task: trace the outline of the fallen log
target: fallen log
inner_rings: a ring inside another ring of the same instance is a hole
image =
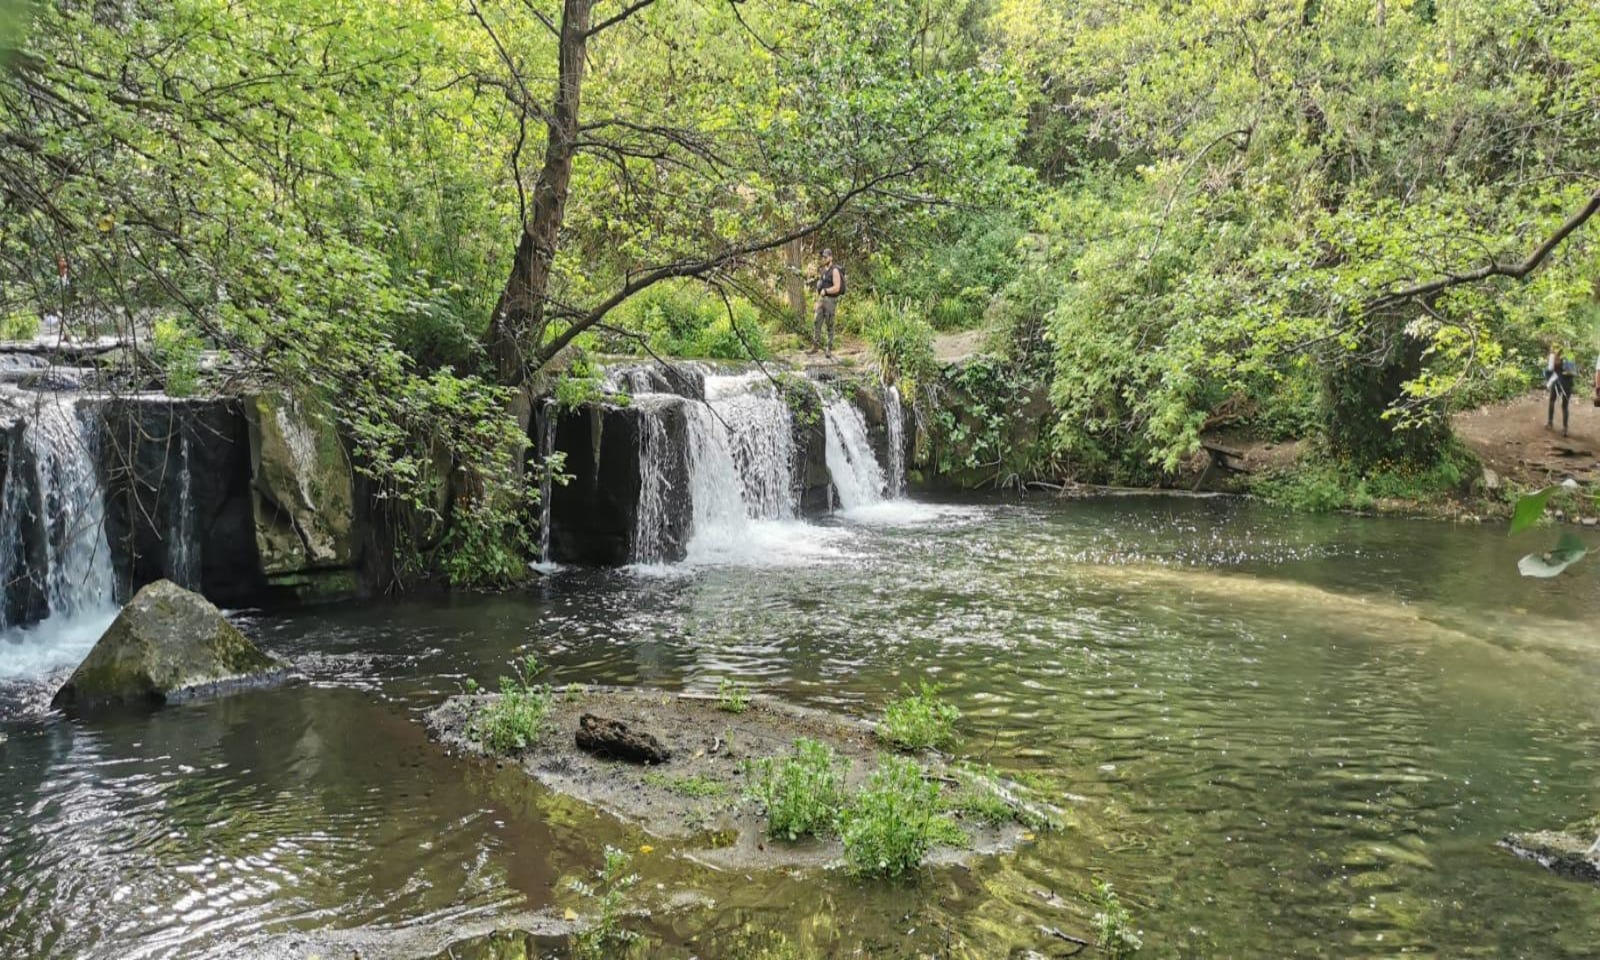
[[[649,733],[632,731],[626,724],[619,721],[586,713],[581,716],[576,736],[576,744],[579,749],[601,756],[638,763],[657,764],[668,762],[672,752]]]

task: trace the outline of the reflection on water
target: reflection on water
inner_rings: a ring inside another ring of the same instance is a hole
[[[0,789],[0,939],[25,957],[252,955],[304,930],[384,930],[362,954],[406,953],[406,930],[464,930],[523,911],[575,906],[565,882],[595,866],[607,842],[637,849],[647,838],[505,772],[442,758],[426,741],[415,717],[470,678],[489,683],[518,652],[537,649],[555,681],[620,682],[711,690],[728,674],[799,701],[869,714],[903,682],[935,675],[965,711],[966,750],[1009,773],[1033,777],[1068,809],[1073,826],[973,869],[939,870],[913,886],[862,884],[836,874],[729,877],[678,859],[664,842],[638,859],[664,955],[705,957],[869,955],[1005,956],[1016,948],[1044,949],[1039,925],[1085,934],[1094,909],[1082,898],[1094,876],[1113,880],[1144,930],[1148,956],[1590,956],[1600,930],[1600,892],[1553,878],[1492,848],[1506,830],[1562,822],[1600,805],[1599,579],[1529,582],[1513,574],[1520,551],[1500,530],[1371,520],[1295,518],[1232,502],[1123,500],[1072,504],[884,505],[808,528],[785,523],[716,561],[667,571],[558,571],[528,596],[437,600],[322,609],[252,623],[265,645],[301,664],[307,684],[84,724],[44,716],[11,694]]]

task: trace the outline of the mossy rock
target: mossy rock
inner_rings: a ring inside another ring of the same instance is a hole
[[[354,483],[352,467],[326,404],[281,393],[262,393],[246,399],[249,430],[257,543],[264,573],[268,576],[350,565],[355,554]]]
[[[1568,826],[1565,830],[1550,830],[1511,834],[1502,841],[1501,845],[1520,857],[1531,860],[1560,875],[1587,882],[1600,883],[1600,857],[1595,850],[1597,830],[1600,826],[1600,816]]]
[[[162,703],[228,687],[261,682],[282,676],[286,670],[281,663],[260,650],[203,597],[163,579],[144,587],[130,601],[52,701],[56,707],[88,708],[117,703]]]

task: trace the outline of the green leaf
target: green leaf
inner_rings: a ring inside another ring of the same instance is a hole
[[[1557,488],[1550,486],[1519,498],[1515,505],[1509,535],[1513,535],[1536,524],[1543,514],[1549,499]]]
[[[1520,560],[1518,566],[1521,573],[1524,577],[1545,578],[1553,578],[1584,557],[1587,552],[1587,548],[1581,539],[1571,531],[1564,531],[1555,548],[1542,554],[1529,554]]]

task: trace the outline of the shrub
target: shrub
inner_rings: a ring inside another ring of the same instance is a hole
[[[835,829],[838,812],[844,802],[843,763],[832,748],[814,739],[800,738],[795,741],[793,756],[782,758],[765,758],[754,762],[746,769],[756,778],[748,795],[766,809],[768,835],[793,841],[805,835],[823,835]]]
[[[0,340],[31,340],[38,336],[42,322],[38,313],[27,311],[19,311],[0,315]]]
[[[515,666],[515,676],[501,676],[499,696],[479,707],[470,724],[468,733],[492,752],[510,754],[525,750],[537,742],[550,708],[553,696],[549,685],[533,683],[539,669],[536,656],[530,654]]]
[[[656,284],[618,307],[617,325],[642,333],[654,353],[680,357],[716,359],[767,359],[770,355],[766,335],[755,307],[742,298],[732,298],[727,302],[702,286],[691,284]],[[637,343],[626,345],[636,350]]]
[[[596,883],[592,884],[579,880],[571,880],[570,887],[582,897],[595,902],[598,908],[595,916],[588,927],[572,936],[572,952],[575,960],[612,960],[640,939],[640,934],[622,927],[622,916],[628,891],[637,884],[639,877],[630,871],[631,857],[621,850],[607,845],[603,867],[596,872]]]
[[[173,397],[191,397],[197,391],[200,377],[200,360],[205,344],[197,334],[174,318],[163,318],[156,321],[152,329],[152,352],[156,361],[163,369],[166,392]]]
[[[956,739],[954,726],[960,715],[959,709],[939,696],[941,687],[923,680],[918,691],[913,692],[907,685],[905,696],[891,701],[886,705],[883,719],[876,729],[879,738],[901,750],[914,751],[932,747],[940,748],[952,745]]]
[[[938,371],[933,345],[934,331],[927,321],[918,316],[906,301],[882,300],[870,301],[863,306],[863,335],[886,381],[896,379],[904,381],[910,390],[932,382]]]
[[[928,850],[941,843],[964,844],[967,838],[943,812],[938,785],[924,780],[919,766],[908,758],[886,757],[845,813],[841,830],[847,867],[853,875],[899,876],[917,867]]]
[[[719,680],[717,707],[721,711],[738,714],[746,711],[749,707],[749,694],[747,688],[741,683],[725,677]]]
[[[1111,960],[1129,960],[1142,948],[1142,938],[1131,927],[1131,917],[1108,881],[1095,880],[1094,885],[1094,900],[1099,909],[1094,918],[1099,946],[1102,952]]]

